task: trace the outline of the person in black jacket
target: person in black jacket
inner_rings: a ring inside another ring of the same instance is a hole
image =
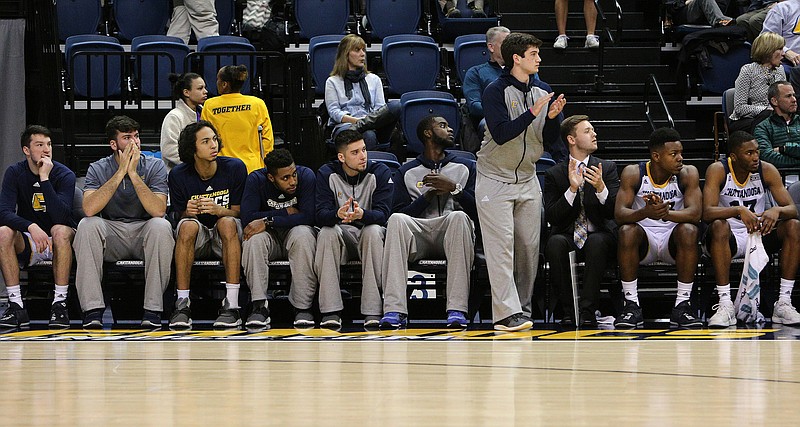
[[[595,313],[600,293],[600,282],[604,272],[614,258],[616,246],[614,214],[615,200],[620,185],[615,162],[600,159],[591,155],[597,148],[597,134],[586,115],[573,115],[563,121],[560,128],[562,140],[567,143],[570,155],[567,161],[559,163],[546,171],[544,189],[545,217],[552,226],[553,231],[546,245],[545,254],[550,264],[552,281],[558,293],[564,312],[562,326],[597,326]],[[580,319],[573,319],[573,309],[569,254],[573,250],[585,262],[585,272],[583,276],[583,290],[580,301]]]

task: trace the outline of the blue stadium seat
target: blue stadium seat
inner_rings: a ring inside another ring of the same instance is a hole
[[[382,44],[382,62],[389,86],[389,91],[399,95],[412,91],[430,90],[435,88],[440,69],[441,58],[438,46],[431,37],[419,35],[396,35],[385,37]]]
[[[472,18],[472,11],[468,6],[468,0],[458,0],[456,6],[461,12],[461,18],[447,18],[438,6],[438,3],[434,2],[434,7],[437,11],[440,33],[440,42],[450,42],[460,35],[473,34],[485,34],[489,28],[499,25],[499,21],[497,17],[478,18]]]
[[[469,34],[456,37],[454,44],[454,54],[455,66],[458,74],[459,80],[463,83],[467,71],[472,67],[489,61],[490,53],[486,44],[486,38],[485,34]]]
[[[350,0],[295,0],[295,6],[294,11],[297,22],[300,28],[300,32],[299,36],[304,39],[309,39],[316,36],[334,34],[344,34],[350,15]]]
[[[727,89],[734,87],[736,79],[742,66],[751,62],[750,55],[750,43],[734,47],[724,54],[722,54],[713,49],[708,50],[712,66],[706,69],[699,65],[699,78],[700,90],[704,93],[722,94]]]
[[[164,55],[152,56],[146,55],[135,58],[133,72],[138,80],[141,93],[147,97],[170,98],[171,94],[171,86],[168,79],[169,74],[173,72],[180,74],[184,72],[184,61],[189,52],[189,48],[180,38],[160,35],[148,35],[134,38],[131,44],[131,52],[162,52]],[[173,58],[171,62],[168,57]]]
[[[454,131],[454,136],[457,140],[460,127],[460,117],[457,100],[449,93],[440,91],[425,90],[408,92],[401,96],[401,116],[400,121],[403,132],[407,140],[407,150],[418,154],[423,152],[423,145],[417,136],[416,130],[419,123],[424,117],[433,114],[443,117]]]
[[[65,41],[70,36],[86,34],[95,34],[102,18],[101,0],[60,0],[56,2],[56,10],[59,38],[61,41]]]
[[[170,12],[169,3],[164,0],[114,0],[113,5],[114,16],[119,29],[119,35],[122,40],[132,40],[136,37],[144,35],[162,35],[166,34],[167,26],[170,16]]]
[[[236,55],[237,52],[255,52],[255,47],[251,44],[247,38],[235,36],[209,36],[198,40],[197,48],[197,52],[219,53],[216,55],[206,55],[201,58],[202,70],[201,74],[206,82],[209,95],[216,95],[216,77],[220,68],[229,65],[234,65],[245,64],[248,69],[248,78],[243,87],[242,93],[250,93],[250,81],[255,72],[255,60],[253,56],[249,55]]]
[[[380,151],[367,151],[367,157],[369,161],[374,161],[383,163],[387,165],[393,172],[400,168],[401,164],[393,153]]]
[[[416,33],[422,13],[422,5],[420,0],[366,0],[366,14],[369,24],[372,29],[372,36],[381,39],[388,36],[402,34],[412,34]]]
[[[236,13],[235,12],[235,0],[215,0],[215,8],[217,15],[217,20],[219,24],[219,35],[230,35],[234,25]]]
[[[124,49],[116,39],[112,37],[95,35],[80,35],[67,38],[65,48],[65,54],[68,73],[72,82],[71,86],[73,93],[79,97],[94,99],[99,99],[109,96],[118,96],[121,92],[121,85],[123,78],[124,64],[122,55],[96,55],[84,54],[80,52],[115,52],[124,53]]]
[[[309,43],[309,53],[311,72],[315,85],[315,96],[324,96],[325,83],[333,68],[337,51],[338,45],[344,36],[342,35],[325,35],[312,37]]]

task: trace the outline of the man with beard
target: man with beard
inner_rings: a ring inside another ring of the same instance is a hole
[[[143,259],[145,272],[144,311],[141,326],[153,328],[160,327],[163,308],[163,295],[169,282],[174,243],[171,225],[164,217],[167,209],[167,172],[164,163],[159,159],[142,155],[140,150],[139,123],[126,116],[115,116],[106,123],[106,136],[113,154],[89,165],[84,190],[83,208],[87,216],[79,223],[73,246],[77,260],[76,287],[84,315],[83,328],[103,328],[102,318],[105,307],[101,283],[104,263],[127,259]]]
[[[50,328],[69,328],[69,320],[66,301],[72,258],[72,242],[75,233],[72,215],[73,198],[75,189],[75,174],[64,165],[52,160],[51,132],[43,126],[31,125],[21,135],[21,147],[26,159],[9,167],[5,173],[0,200],[0,264],[9,297],[9,308],[0,320],[0,327],[9,328],[29,326],[29,317],[21,297],[19,281],[20,265],[28,266],[44,260],[53,260],[54,296],[49,323]]]
[[[317,233],[314,227],[315,203],[315,174],[310,168],[295,165],[292,155],[285,149],[277,149],[266,155],[264,161],[266,166],[251,173],[247,179],[242,200],[242,218],[245,226],[243,248],[242,263],[251,292],[253,309],[246,322],[246,328],[265,328],[271,323],[267,306],[267,288],[269,277],[268,261],[288,258],[292,277],[289,300],[295,310],[294,326],[298,328],[314,328],[314,317],[310,310],[316,290],[317,279],[313,267]]]
[[[698,258],[698,225],[702,211],[702,195],[699,186],[699,174],[695,166],[683,165],[682,146],[678,132],[669,128],[659,128],[652,133],[649,140],[650,161],[628,166],[623,170],[615,207],[615,218],[619,225],[618,238],[618,256],[621,283],[625,301],[623,312],[615,322],[615,328],[635,328],[643,325],[643,317],[638,298],[638,266],[660,261],[675,265],[677,269],[677,296],[670,320],[671,326],[682,328],[696,328],[702,326],[702,322],[693,315],[689,300],[691,294]]]
[[[474,223],[477,219],[474,194],[475,174],[475,163],[445,151],[454,145],[453,131],[443,117],[429,116],[421,120],[417,128],[417,135],[424,145],[424,152],[414,160],[403,165],[395,182],[393,213],[389,219],[383,257],[384,313],[380,327],[387,329],[396,329],[406,326],[408,313],[406,292],[409,262],[432,257],[444,257],[447,261],[447,328],[462,329],[467,327],[467,307],[471,270],[474,258]]]
[[[725,161],[715,163],[709,166],[706,172],[703,219],[710,224],[705,239],[714,265],[719,301],[715,314],[708,320],[708,326],[722,328],[736,325],[737,318],[730,294],[730,267],[732,257],[743,258],[747,247],[748,234],[757,232],[762,234],[765,248],[768,252],[773,252],[780,246],[780,262],[781,274],[779,299],[774,306],[772,322],[789,325],[800,325],[800,315],[791,303],[791,293],[794,285],[800,253],[800,223],[794,202],[784,186],[778,170],[769,163],[760,161],[758,146],[754,136],[741,130],[731,134],[728,140],[729,156]],[[767,201],[771,193],[777,205],[767,209]]]
[[[355,130],[347,129],[338,134],[335,140],[337,160],[322,166],[316,175],[316,224],[321,227],[318,237],[315,260],[315,270],[320,283],[319,302],[322,318],[319,327],[337,330],[341,328],[341,312],[343,305],[340,288],[340,265],[354,259],[360,259],[362,263],[361,311],[366,329],[378,328],[382,313],[381,290],[381,273],[386,223],[391,212],[393,185],[389,168],[380,162],[368,161],[366,147],[363,136]]]
[[[179,154],[181,162],[169,174],[169,188],[173,207],[181,218],[176,228],[175,261],[177,296],[176,308],[170,319],[170,328],[187,328],[191,327],[190,290],[191,269],[195,258],[221,257],[226,276],[226,294],[218,317],[213,326],[217,328],[233,328],[241,325],[238,298],[240,281],[241,239],[240,205],[247,174],[246,166],[240,159],[218,156],[222,144],[213,125],[205,120],[185,126],[179,137]]]

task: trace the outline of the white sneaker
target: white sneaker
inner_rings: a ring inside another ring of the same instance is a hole
[[[553,47],[556,49],[566,49],[568,44],[568,37],[565,35],[559,35],[555,41]]]
[[[725,328],[736,325],[737,321],[733,304],[730,300],[723,301],[711,308],[717,312],[708,320],[708,328]]]
[[[789,303],[778,300],[775,304],[772,318],[772,322],[775,323],[793,326],[794,325],[800,325],[800,313]]]
[[[599,38],[597,35],[587,35],[585,42],[585,48],[594,49],[599,48],[600,43]]]

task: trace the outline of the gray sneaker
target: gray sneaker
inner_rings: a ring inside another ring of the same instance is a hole
[[[499,321],[494,324],[494,329],[498,331],[514,332],[515,331],[525,331],[531,329],[533,325],[532,321],[525,316],[521,313],[517,313],[510,316]]]
[[[342,325],[342,321],[340,316],[338,312],[334,312],[323,315],[320,323],[320,327],[325,329],[336,330],[336,331],[340,330]]]
[[[213,325],[214,328],[238,328],[242,323],[239,310],[238,308],[231,308],[226,297],[223,301],[222,307],[219,311],[219,314]]]
[[[269,309],[265,306],[265,300],[258,301],[254,301],[252,311],[248,317],[245,326],[250,329],[265,328],[269,326],[271,321]]]
[[[310,328],[314,328],[315,324],[313,314],[308,310],[297,310],[295,315],[293,324],[294,328],[305,329]]]
[[[772,323],[781,324],[789,326],[793,326],[800,325],[800,313],[789,303],[779,300],[774,305],[774,309],[772,319]]]
[[[365,315],[364,324],[364,329],[367,330],[376,330],[379,328],[381,320],[381,316],[370,315],[366,316]]]
[[[176,307],[170,319],[169,325],[170,329],[187,329],[191,328],[192,321],[191,317],[190,302],[189,298],[179,298],[176,303]]]

